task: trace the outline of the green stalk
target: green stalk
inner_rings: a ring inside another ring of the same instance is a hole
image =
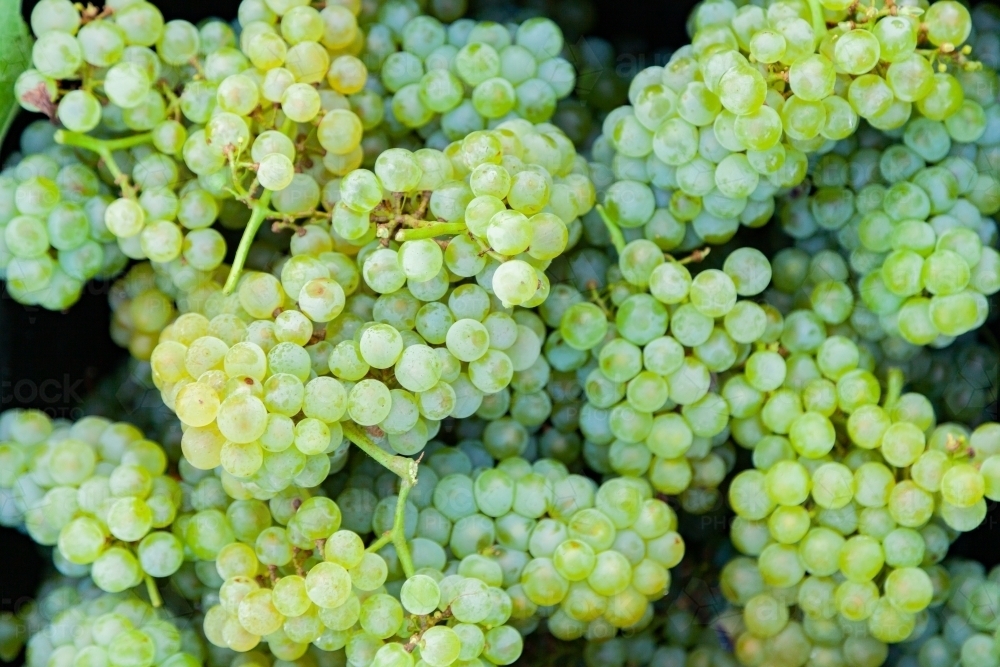
[[[416,477],[416,462],[409,458],[388,453],[376,444],[362,427],[353,422],[345,421],[342,425],[345,437],[365,452],[383,466],[404,480]]]
[[[152,133],[145,133],[117,139],[100,139],[83,133],[59,130],[55,134],[55,139],[57,143],[83,148],[95,152],[122,150],[144,144],[152,141]]]
[[[144,579],[146,585],[146,589],[150,599],[150,603],[154,608],[158,608],[162,606],[163,602],[155,582],[151,576],[145,575]]]
[[[902,370],[894,367],[888,370],[886,398],[884,404],[885,408],[891,408],[900,398],[905,381],[905,377]]]
[[[624,250],[626,243],[623,235],[617,223],[612,220],[602,205],[597,205],[595,208],[603,221],[609,233],[612,242],[618,253],[620,253]]]
[[[401,481],[392,529],[381,536],[367,548],[368,552],[377,552],[389,543],[394,545],[406,578],[412,577],[415,572],[409,547],[405,535],[405,511],[407,498],[410,491],[417,481],[418,462],[412,459],[387,453],[376,444],[362,427],[352,422],[344,422],[343,427],[345,436],[352,442],[393,473],[400,477]]]
[[[232,265],[223,290],[224,294],[230,294],[235,288],[242,273],[250,248],[258,230],[270,211],[269,206],[273,192],[266,189],[252,207],[251,217],[243,233]],[[288,136],[295,128],[295,123],[286,117],[279,131]],[[251,195],[256,186],[256,178],[250,190]],[[234,175],[234,184],[238,182]]]
[[[230,294],[235,288],[240,277],[255,236],[261,225],[267,217],[268,208],[273,192],[266,189],[252,208],[252,213],[242,236],[232,265],[223,290],[224,294]]]
[[[113,157],[113,152],[117,150],[124,150],[136,146],[152,142],[152,133],[145,133],[117,139],[100,139],[83,133],[59,130],[55,134],[55,141],[60,144],[82,148],[98,154],[121,189],[124,196],[133,200],[136,195],[135,190],[128,182],[128,177],[121,171]]]
[[[820,0],[808,0],[812,21],[812,25],[817,41],[822,40],[827,33],[827,28],[823,9]]]
[[[439,236],[454,235],[462,233],[466,231],[468,226],[463,222],[454,222],[452,223],[442,222],[419,228],[411,229],[404,229],[397,232],[394,238],[397,242],[401,242],[413,240],[434,238]]]

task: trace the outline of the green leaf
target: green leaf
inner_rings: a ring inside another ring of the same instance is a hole
[[[31,49],[33,42],[30,31],[21,14],[21,0],[0,0],[0,55],[0,141],[1,143],[20,109],[14,93],[15,82],[22,72],[29,67],[31,60]]]

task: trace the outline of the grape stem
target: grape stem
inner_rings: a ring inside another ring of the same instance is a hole
[[[144,577],[146,589],[150,599],[150,603],[154,608],[158,608],[162,606],[163,602],[155,582],[151,576],[147,574]]]
[[[152,142],[152,133],[145,133],[117,139],[100,139],[83,133],[64,130],[58,130],[55,134],[55,141],[60,144],[82,148],[98,154],[126,198],[132,199],[136,198],[136,190],[128,183],[128,178],[118,166],[113,156],[114,151],[123,150],[147,143]]]
[[[428,239],[440,236],[459,234],[466,231],[468,226],[463,222],[452,222],[454,223],[441,222],[417,228],[403,229],[397,232],[394,238],[397,242],[401,242],[422,239]]]
[[[608,231],[613,244],[619,254],[623,252],[626,244],[624,237],[617,223],[612,220],[602,205],[597,205],[595,208],[603,221]]]
[[[230,271],[223,289],[223,293],[228,295],[234,290],[240,277],[252,244],[258,230],[267,216],[267,212],[273,191],[265,189],[263,193],[253,206],[251,215],[240,241]]]
[[[381,536],[367,548],[367,552],[376,552],[391,542],[394,546],[402,568],[407,578],[412,577],[415,571],[409,547],[405,535],[405,511],[408,494],[417,481],[418,461],[406,457],[390,454],[382,449],[362,427],[352,422],[345,422],[342,427],[347,438],[383,466],[398,476],[401,481],[392,529]]]
[[[431,615],[419,617],[420,629],[411,636],[409,640],[403,647],[407,652],[412,653],[418,646],[425,632],[439,623],[446,621],[452,617],[451,607],[449,607],[443,611],[436,611]]]
[[[244,231],[237,249],[230,271],[222,292],[227,295],[233,292],[238,282],[254,239],[261,225],[267,217],[273,191],[265,189],[257,201],[253,204],[251,216]],[[296,128],[295,123],[286,117],[279,131],[287,136]],[[256,187],[256,178],[250,192]]]
[[[812,20],[812,24],[817,41],[821,41],[827,33],[827,28],[823,9],[820,0],[808,0]]]
[[[896,367],[888,369],[887,380],[887,386],[886,399],[884,405],[887,408],[891,408],[899,399],[902,393],[903,386],[905,382],[905,377],[902,370]]]

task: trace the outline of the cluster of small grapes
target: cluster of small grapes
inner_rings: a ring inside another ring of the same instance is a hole
[[[250,224],[254,232],[264,218],[283,219],[291,213],[314,210],[320,199],[320,186],[360,164],[361,123],[342,91],[362,88],[368,71],[356,56],[364,42],[353,11],[339,4],[319,10],[297,4],[246,2],[239,17],[245,28],[238,39],[229,24],[211,20],[198,28],[184,21],[164,22],[159,10],[149,3],[112,3],[103,12],[75,7],[66,0],[49,0],[33,9],[32,27],[38,39],[33,51],[33,67],[19,77],[15,92],[25,109],[46,112],[65,127],[54,134],[57,142],[100,158],[101,176],[114,185],[115,200],[87,206],[94,241],[117,242],[121,250],[106,261],[119,271],[125,258],[152,260],[181,284],[208,281],[226,256],[226,243],[213,223],[239,228]],[[81,234],[83,215],[58,203],[60,188],[71,204],[107,190],[83,164],[58,181],[59,166],[33,168],[30,160],[21,170],[32,184],[11,183],[4,199],[17,225],[4,234],[10,254],[29,260],[22,300],[38,300],[43,296],[60,308],[73,304],[83,282],[96,275],[112,275]],[[69,258],[68,278],[56,282],[58,298],[39,292],[52,282],[53,264],[49,245]],[[300,173],[296,174],[294,140],[301,142]],[[77,162],[70,150],[59,153],[67,165]]]
[[[89,575],[101,590],[117,593],[141,584],[144,576],[167,577],[178,569],[184,557],[184,543],[170,530],[182,506],[182,486],[166,473],[168,461],[163,450],[128,423],[113,423],[98,417],[84,418],[71,425],[52,422],[43,412],[11,410],[0,416],[0,439],[3,443],[4,477],[0,486],[5,499],[3,525],[22,527],[38,544],[57,547],[53,557],[75,576]]]
[[[31,667],[44,667],[48,665],[127,665],[153,667],[196,667],[206,662],[203,641],[192,619],[150,606],[148,602],[128,593],[109,594],[96,587],[87,579],[73,580],[54,578],[44,584],[36,602],[20,612],[13,630],[22,644],[29,635],[25,664]]]
[[[639,478],[613,478],[599,486],[582,475],[569,473],[563,465],[551,459],[538,459],[534,464],[514,456],[478,473],[454,472],[439,477],[431,500],[434,511],[421,510],[417,526],[427,526],[428,539],[436,540],[462,559],[459,568],[468,560],[481,561],[477,553],[492,556],[490,568],[515,602],[514,617],[527,633],[535,628],[539,616],[546,617],[548,630],[560,639],[613,636],[619,628],[641,628],[652,620],[653,609],[650,603],[664,597],[670,585],[669,569],[680,563],[685,545],[676,531],[676,516],[667,504],[653,497],[651,485]]]
[[[528,636],[544,620],[550,633],[566,641],[585,636],[596,639],[614,636],[618,628],[648,626],[653,614],[652,602],[664,597],[671,583],[669,570],[681,561],[685,545],[676,531],[678,518],[666,503],[652,497],[650,484],[638,478],[611,479],[600,486],[582,475],[572,474],[558,460],[539,458],[534,463],[510,454],[497,463],[481,441],[465,440],[460,447],[447,447],[436,441],[429,443],[419,477],[402,506],[394,490],[395,477],[367,458],[327,491],[331,495],[342,485],[335,502],[344,509],[344,528],[359,533],[388,531],[394,521],[405,539],[406,553],[395,540],[379,552],[390,565],[386,588],[393,592],[410,580],[407,561],[416,573],[438,578],[442,572],[480,579],[491,587],[501,588],[512,602],[509,623]],[[384,489],[381,500],[371,489]]]
[[[501,120],[516,116],[536,124],[551,120],[559,100],[569,96],[576,84],[576,70],[562,55],[564,44],[563,32],[552,20],[542,17],[529,18],[519,25],[460,18],[447,25],[432,16],[424,15],[417,3],[388,2],[379,7],[375,23],[364,26],[367,32],[365,55],[371,69],[379,72],[379,86],[372,89],[386,95],[380,109],[385,128],[376,130],[376,137],[393,144],[410,131],[417,131],[416,142],[440,149]]]
[[[231,79],[250,66],[246,58],[235,46],[237,37],[227,23],[212,20],[198,28],[185,21],[165,22],[157,7],[145,2],[109,7],[103,13],[77,7],[65,0],[49,0],[34,7],[31,26],[38,39],[33,50],[33,67],[19,77],[15,90],[23,107],[57,118],[65,129],[55,133],[55,141],[100,158],[104,174],[115,186],[116,200],[105,206],[103,227],[116,238],[123,253],[131,258],[167,262],[181,258],[202,271],[219,266],[226,251],[221,235],[210,227],[219,215],[220,200],[229,199],[236,174],[219,168],[225,164],[224,150],[234,130],[228,113],[240,96],[242,79]],[[206,129],[190,132],[181,119],[204,125]],[[206,134],[214,131],[220,134],[209,148]]]
[[[988,315],[988,297],[1000,290],[1000,255],[990,245],[996,240],[996,224],[989,216],[1000,210],[1000,186],[988,167],[976,169],[976,144],[955,142],[956,154],[948,156],[953,143],[945,124],[922,117],[907,122],[900,144],[869,132],[844,142],[819,159],[811,172],[815,190],[810,196],[786,199],[778,216],[789,234],[817,245],[826,235],[850,260],[852,286],[869,312],[878,317],[874,335],[899,338],[913,346],[947,346],[958,336],[983,325]],[[833,291],[845,292],[845,285],[812,297],[847,303]],[[986,127],[984,116],[975,136],[982,137]],[[971,128],[967,119],[961,124],[962,132]]]
[[[689,511],[708,511],[719,497],[717,489],[735,464],[735,450],[724,445],[729,440],[730,399],[713,390],[713,376],[737,367],[753,368],[755,380],[770,377],[771,357],[781,357],[765,347],[776,344],[782,330],[781,316],[773,307],[757,304],[749,298],[761,294],[771,281],[771,267],[763,254],[752,248],[741,248],[727,256],[722,270],[706,269],[692,276],[684,262],[665,258],[661,249],[653,242],[641,238],[621,247],[618,266],[612,269],[621,284],[610,288],[613,312],[580,297],[563,311],[559,328],[565,344],[583,356],[588,371],[582,381],[586,402],[581,409],[580,428],[586,439],[604,451],[589,450],[591,466],[600,472],[647,477],[658,492],[681,497],[682,506]]]
[[[741,224],[752,228],[766,224],[775,210],[775,196],[804,182],[809,156],[855,134],[862,118],[878,130],[891,131],[903,126],[916,108],[926,119],[960,125],[976,110],[963,95],[959,77],[975,66],[965,60],[969,49],[961,47],[971,31],[971,16],[961,4],[947,0],[935,3],[924,13],[915,7],[869,6],[844,2],[772,2],[765,8],[752,4],[740,7],[728,0],[703,1],[691,15],[692,44],[676,51],[667,66],[643,69],[629,84],[629,105],[614,110],[603,119],[603,136],[594,143],[593,158],[609,167],[615,179],[600,192],[606,212],[619,226],[657,242],[665,250],[690,250],[704,243],[719,244],[731,239]]]
[[[570,240],[570,227],[594,205],[594,191],[586,166],[567,137],[555,127],[516,119],[499,124],[494,130],[473,132],[460,141],[449,144],[443,152],[428,148],[411,153],[403,149],[387,149],[375,160],[374,171],[356,170],[340,180],[340,200],[332,215],[333,230],[347,240],[362,246],[375,237],[399,242],[398,250],[384,248],[374,251],[363,267],[366,282],[376,293],[392,293],[403,287],[404,281],[425,282],[435,279],[444,266],[458,278],[474,277],[505,306],[539,306],[550,290],[544,271],[552,260],[564,252]],[[434,238],[450,236],[444,253]]]
[[[998,625],[999,572],[995,567],[988,572],[980,562],[951,557],[942,564],[942,586],[937,590],[931,612],[910,639],[900,646],[900,652],[886,663],[895,667],[905,667],[910,665],[987,664],[996,659],[995,636]]]
[[[121,271],[128,259],[118,248],[115,237],[104,225],[104,212],[110,200],[109,187],[91,166],[80,161],[71,150],[55,144],[53,137],[55,129],[50,123],[37,122],[25,130],[20,139],[21,152],[8,159],[0,176],[0,276],[5,280],[8,293],[20,303],[37,304],[51,310],[62,310],[76,302],[86,281],[111,277]]]
[[[729,488],[729,501],[737,516],[729,533],[735,547],[752,558],[735,558],[722,573],[723,585],[731,602],[742,607],[746,634],[737,645],[737,655],[744,664],[753,664],[753,655],[767,655],[766,640],[782,631],[790,621],[789,607],[797,608],[810,623],[840,625],[840,632],[862,636],[886,644],[903,642],[912,634],[920,613],[930,605],[941,578],[932,566],[942,560],[955,536],[978,526],[986,514],[985,499],[997,496],[1000,426],[990,422],[970,432],[960,424],[936,424],[933,408],[925,396],[901,392],[901,374],[890,375],[887,395],[879,406],[880,388],[871,372],[858,368],[857,348],[849,339],[835,335],[825,338],[816,350],[795,353],[770,373],[787,385],[768,394],[743,390],[743,404],[756,412],[746,418],[754,426],[733,429],[737,441],[753,450],[754,468],[737,474]],[[801,318],[797,331],[807,331],[807,319]],[[802,628],[804,635],[813,639],[813,631]],[[844,424],[840,435],[833,423]]]
[[[515,374],[536,366],[545,332],[542,322],[533,328],[520,323],[529,311],[510,311],[501,301],[532,306],[549,293],[544,268],[568,245],[568,228],[593,202],[587,177],[565,171],[580,164],[571,143],[555,129],[543,134],[525,121],[511,121],[497,130],[471,135],[457,146],[470,183],[448,179],[455,162],[439,151],[391,149],[380,156],[373,172],[358,169],[340,181],[342,197],[333,212],[333,231],[363,244],[355,258],[334,250],[334,237],[321,225],[306,225],[291,238],[291,255],[271,272],[246,272],[236,283],[236,291],[227,296],[216,281],[202,282],[177,298],[182,315],[164,329],[151,356],[155,382],[186,427],[185,454],[194,465],[207,470],[221,465],[256,495],[278,492],[308,467],[310,480],[325,474],[324,463],[341,444],[345,428],[378,426],[398,453],[416,454],[437,431],[440,419],[471,416],[488,401],[510,402],[509,396],[488,398],[506,390]],[[473,275],[480,284],[452,284]],[[383,201],[382,188],[399,194]],[[433,237],[444,233],[444,251]],[[427,210],[440,221],[422,220]],[[546,164],[560,180],[552,184]],[[424,193],[420,181],[438,189]]]

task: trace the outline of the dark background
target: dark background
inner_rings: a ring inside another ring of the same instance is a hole
[[[80,301],[66,313],[53,313],[37,307],[24,307],[0,291],[0,411],[15,407],[30,407],[46,410],[51,416],[75,419],[82,415],[81,404],[91,387],[127,358],[127,353],[114,345],[107,334],[110,312],[107,302],[108,283],[90,283]],[[555,21],[566,16],[567,43],[579,44],[579,33],[602,37],[615,45],[617,72],[626,76],[652,64],[663,64],[670,51],[686,43],[685,20],[694,0],[540,0]],[[0,611],[14,611],[32,598],[48,558],[29,538],[11,530],[0,528]],[[239,0],[203,0],[197,2],[170,0],[151,0],[159,6],[168,20],[181,18],[194,22],[210,17],[235,18]],[[1000,518],[1000,511],[993,504],[985,525],[958,541],[952,553],[976,557],[990,566],[1000,562],[1000,550],[995,549],[995,524]],[[34,117],[23,112],[12,127],[0,153],[4,157],[17,148],[19,133]],[[470,0],[470,15],[489,16],[497,11],[497,5],[487,0]],[[24,13],[26,19],[37,0],[25,0]],[[613,76],[613,73],[592,73],[592,77]]]

